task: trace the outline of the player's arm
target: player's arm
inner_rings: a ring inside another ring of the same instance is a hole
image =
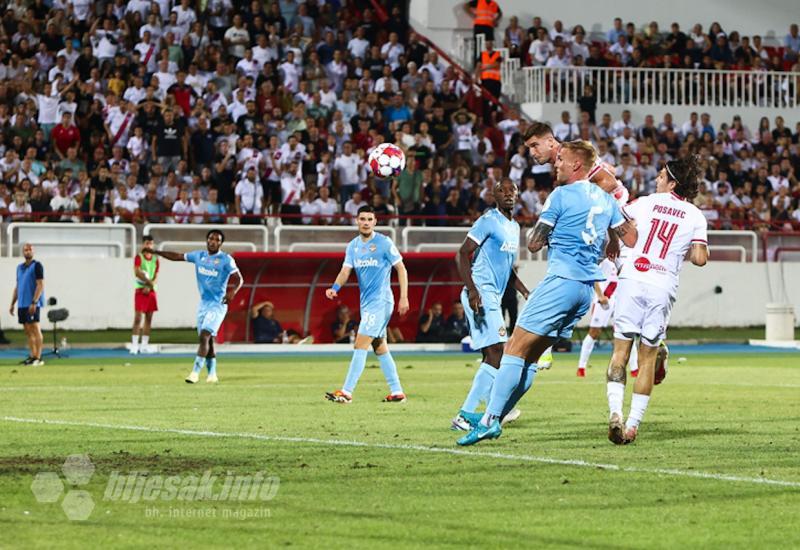
[[[394,264],[394,267],[397,272],[399,285],[400,285],[400,297],[398,305],[398,312],[400,315],[404,315],[409,311],[408,290],[408,277],[407,270],[402,260],[401,260]]]
[[[516,269],[512,269],[509,282],[512,284],[516,291],[520,293],[525,299],[528,299],[529,291],[517,274]]]
[[[32,302],[29,307],[29,311],[32,315],[36,310],[38,301],[42,295],[44,290],[44,278],[37,278],[36,285],[33,297]]]
[[[240,272],[237,270],[230,273],[230,278],[235,281],[233,286],[227,292],[225,297],[222,302],[225,304],[230,304],[236,294],[241,288],[244,282]]]
[[[471,266],[471,259],[475,251],[479,248],[479,244],[474,240],[468,236],[462,244],[456,256],[457,269],[468,292],[468,298],[469,304],[472,310],[477,313],[482,306],[480,294],[478,292],[472,277]]]
[[[538,253],[542,248],[548,244],[549,237],[554,227],[541,219],[540,219],[529,233],[528,250],[532,253]]]
[[[691,247],[690,252],[689,258],[692,264],[701,267],[706,265],[708,261],[709,253],[708,246],[703,243],[693,243]]]
[[[602,164],[591,177],[591,181],[607,192],[613,194],[619,183],[614,172],[611,171],[611,167],[605,163]]]
[[[598,303],[602,306],[607,306],[609,299],[604,293],[599,283],[595,281],[594,285],[594,289],[597,297]]]
[[[10,306],[9,311],[12,316],[14,315],[14,307],[17,301],[18,293],[17,287],[15,284],[15,286],[12,293],[12,298]]]
[[[615,236],[619,238],[627,247],[631,248],[635,246],[638,238],[638,231],[633,221],[627,218],[623,223],[611,229]]]
[[[151,289],[153,288],[153,281],[150,280],[145,272],[141,268],[140,266],[135,264],[134,267],[134,273],[137,280],[143,283]]]
[[[351,273],[352,269],[349,265],[343,265],[332,286],[325,291],[327,298],[333,300],[338,296],[338,292],[341,288],[347,281]]]
[[[173,261],[186,261],[185,254],[175,252],[154,250],[153,253],[168,260]]]

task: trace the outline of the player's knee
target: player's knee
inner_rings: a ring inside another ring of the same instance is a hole
[[[591,327],[588,332],[588,334],[591,338],[596,340],[599,337],[601,330],[600,328]]]
[[[501,360],[503,353],[503,344],[498,343],[494,345],[487,347],[484,354],[484,362],[495,368],[499,368]]]
[[[377,354],[381,351],[386,352],[384,351],[386,350],[381,350],[381,348],[385,347],[385,339],[381,338],[374,338],[371,344],[373,349]]]
[[[650,347],[654,348],[659,346],[661,338],[657,336],[658,337],[652,338],[648,337],[642,334],[640,337],[641,338],[641,342]]]

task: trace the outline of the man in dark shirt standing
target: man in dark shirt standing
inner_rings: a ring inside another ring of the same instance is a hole
[[[152,150],[156,152],[157,162],[164,168],[165,172],[174,171],[177,167],[178,163],[182,158],[187,156],[188,142],[186,135],[186,128],[185,123],[181,120],[176,118],[174,114],[171,110],[167,110],[164,114],[164,119],[152,141]]]
[[[19,323],[23,325],[27,339],[30,355],[22,364],[38,366],[45,364],[41,359],[43,343],[43,338],[39,324],[41,308],[44,304],[44,277],[42,264],[33,258],[34,253],[33,246],[29,243],[24,243],[22,250],[25,261],[17,266],[16,281],[9,310],[10,314],[14,315],[16,304]]]
[[[99,222],[103,220],[106,209],[106,195],[113,190],[114,186],[106,165],[102,164],[98,170],[98,175],[93,177],[90,182],[90,190],[85,199],[82,210],[90,215],[85,221]]]

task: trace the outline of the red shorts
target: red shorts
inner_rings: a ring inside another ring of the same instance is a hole
[[[150,313],[157,311],[158,308],[156,292],[151,290],[149,293],[144,293],[142,289],[136,289],[134,299],[135,312]]]

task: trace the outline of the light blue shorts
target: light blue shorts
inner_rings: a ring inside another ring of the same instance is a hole
[[[212,336],[216,336],[219,329],[225,318],[228,309],[226,304],[211,302],[207,302],[201,301],[198,307],[197,318],[197,326],[198,334],[204,331],[208,331]]]
[[[386,330],[394,308],[394,302],[379,302],[374,304],[370,304],[361,308],[360,313],[360,322],[357,333],[375,338],[386,338]]]
[[[483,310],[483,315],[479,315],[470,308],[467,289],[463,288],[461,295],[461,302],[464,307],[470,329],[471,347],[475,350],[483,349],[497,343],[505,343],[508,339],[507,330],[501,307],[501,296],[492,292],[483,292],[479,289]]]
[[[574,327],[590,308],[594,291],[592,282],[581,282],[550,275],[542,280],[528,299],[517,321],[517,325],[529,332],[539,335],[554,338],[567,338],[571,337]]]

